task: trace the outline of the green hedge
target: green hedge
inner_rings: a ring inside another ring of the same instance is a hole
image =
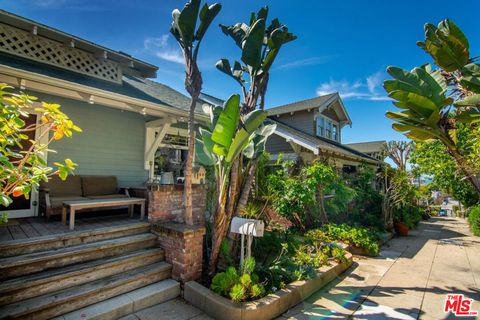
[[[479,236],[480,236],[480,204],[469,209],[468,217],[468,221],[470,225],[470,227],[474,235]]]

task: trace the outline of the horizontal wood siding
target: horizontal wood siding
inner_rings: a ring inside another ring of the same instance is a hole
[[[72,138],[66,138],[52,143],[50,147],[58,153],[49,153],[48,158],[49,166],[56,162],[63,162],[65,158],[70,158],[78,164],[74,174],[81,175],[112,175],[117,176],[120,187],[135,186],[143,185],[149,176],[143,166],[144,162],[145,119],[142,115],[136,113],[118,110],[94,104],[94,105],[74,100],[42,94],[35,94],[43,101],[61,104],[61,110],[69,116],[83,131],[82,133],[75,133]]]
[[[282,153],[293,152],[293,150],[289,143],[282,137],[279,136],[275,134],[272,134],[268,139],[266,144],[266,148],[267,152],[273,154]]]
[[[313,108],[310,112],[306,111],[302,111],[296,112],[292,115],[288,113],[289,114],[284,114],[279,117],[274,117],[273,119],[277,120],[294,128],[298,130],[311,135],[315,135],[314,111]]]

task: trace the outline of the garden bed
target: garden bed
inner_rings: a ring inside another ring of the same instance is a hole
[[[184,298],[193,305],[202,310],[209,315],[216,319],[223,320],[242,320],[253,319],[258,320],[275,318],[302,301],[327,284],[351,266],[352,262],[352,255],[346,252],[346,262],[321,267],[317,271],[317,276],[312,279],[292,282],[284,288],[257,300],[249,302],[236,303],[217,294],[195,281],[186,282],[184,289]]]
[[[369,251],[365,248],[352,245],[349,245],[344,249],[354,255],[369,256]],[[380,234],[379,235],[378,245],[379,247],[386,243],[393,238],[394,234],[391,232],[385,232]]]

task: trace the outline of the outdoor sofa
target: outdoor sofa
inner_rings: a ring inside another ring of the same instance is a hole
[[[128,189],[119,190],[116,176],[69,176],[64,182],[57,176],[53,176],[46,182],[42,182],[40,186],[40,212],[46,216],[47,220],[53,215],[61,215],[64,200],[65,201],[104,199],[124,198],[129,197]]]

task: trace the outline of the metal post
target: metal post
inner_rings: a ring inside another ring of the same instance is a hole
[[[241,234],[241,250],[240,265],[242,268],[244,261],[244,250],[245,252],[244,246],[245,248],[244,244],[245,236],[244,234]]]

